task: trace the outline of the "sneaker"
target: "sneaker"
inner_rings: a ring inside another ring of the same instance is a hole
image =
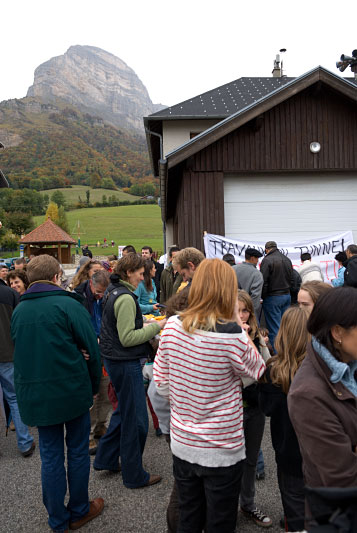
[[[90,508],[88,513],[83,517],[77,521],[73,522],[70,522],[69,527],[70,530],[76,530],[80,528],[88,522],[95,518],[103,511],[104,505],[104,500],[101,498],[97,498],[92,501],[90,501]]]
[[[30,447],[27,451],[23,452],[21,452],[23,457],[30,457],[33,453],[35,449],[36,446],[35,441],[33,441]]]
[[[256,508],[250,511],[249,511],[242,508],[240,509],[243,515],[252,520],[259,526],[267,528],[272,526],[272,522],[271,518],[263,514],[260,510]]]
[[[161,437],[162,435],[162,431],[160,427],[158,427],[155,431],[156,437]]]
[[[256,472],[256,480],[261,481],[259,480],[264,480],[265,478],[265,473],[264,471],[262,472]]]

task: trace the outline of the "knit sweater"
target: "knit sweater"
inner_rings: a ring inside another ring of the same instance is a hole
[[[154,377],[159,389],[169,383],[171,411],[171,448],[174,455],[189,462],[211,467],[230,466],[245,458],[245,448],[243,424],[242,377],[249,377],[258,380],[265,370],[265,364],[261,356],[248,342],[247,336],[236,323],[218,324],[216,332],[199,330],[188,334],[183,328],[179,317],[173,316],[168,321],[164,329],[154,365]]]

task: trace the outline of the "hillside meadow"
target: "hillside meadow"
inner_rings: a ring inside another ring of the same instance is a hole
[[[92,251],[93,255],[109,255],[117,252],[117,246],[131,244],[139,251],[143,245],[147,245],[152,246],[153,250],[162,253],[163,247],[163,235],[160,209],[158,205],[136,205],[132,206],[126,206],[99,208],[86,208],[74,210],[66,212],[71,234],[76,241],[77,239],[77,226],[79,220],[81,231],[81,245],[87,243]],[[37,226],[45,220],[44,215],[34,217],[34,221]],[[104,237],[108,240],[109,248],[102,248]],[[113,239],[115,243],[115,248],[110,247],[110,241]],[[100,248],[96,247],[97,240],[101,243]]]
[[[127,201],[131,202],[139,199],[139,197],[125,193],[119,190],[105,189],[101,188],[93,189],[88,186],[78,185],[74,185],[69,188],[49,189],[40,192],[43,194],[47,194],[51,199],[51,196],[54,192],[59,191],[64,194],[68,206],[69,205],[73,205],[78,202],[80,197],[83,202],[86,202],[86,191],[90,189],[90,201],[93,205],[96,202],[101,202],[104,194],[107,198],[114,195],[120,202]]]

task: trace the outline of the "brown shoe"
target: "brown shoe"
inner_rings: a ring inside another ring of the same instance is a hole
[[[104,502],[103,498],[97,498],[90,502],[90,508],[88,513],[82,518],[75,522],[70,522],[69,527],[70,530],[76,530],[80,528],[88,522],[97,517],[103,510],[104,506]]]
[[[26,451],[25,452],[21,452],[23,457],[30,457],[33,453],[36,447],[36,445],[35,441],[33,441],[30,448]]]
[[[150,474],[149,480],[148,481],[145,486],[150,486],[159,483],[162,479],[162,477],[158,475]]]
[[[106,434],[107,429],[108,428],[104,427],[100,429],[99,432],[95,433],[94,435],[94,439],[99,440]]]
[[[97,443],[94,439],[89,441],[89,455],[95,455],[97,451],[98,445]]]

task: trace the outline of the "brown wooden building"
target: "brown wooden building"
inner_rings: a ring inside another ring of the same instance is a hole
[[[203,249],[203,232],[256,241],[266,240],[289,241],[323,236],[333,232],[352,230],[357,243],[357,86],[355,80],[342,78],[319,66],[298,78],[280,78],[280,82],[273,78],[242,78],[146,118],[147,138],[153,171],[160,179],[162,216],[167,228],[167,245],[192,246]],[[185,132],[187,140],[176,147],[173,131],[183,131],[185,120],[187,125]]]
[[[57,225],[48,216],[48,219],[20,240],[19,243],[25,245],[24,252],[26,256],[47,254],[52,256],[62,263],[71,263],[71,245],[76,245],[76,241]]]

